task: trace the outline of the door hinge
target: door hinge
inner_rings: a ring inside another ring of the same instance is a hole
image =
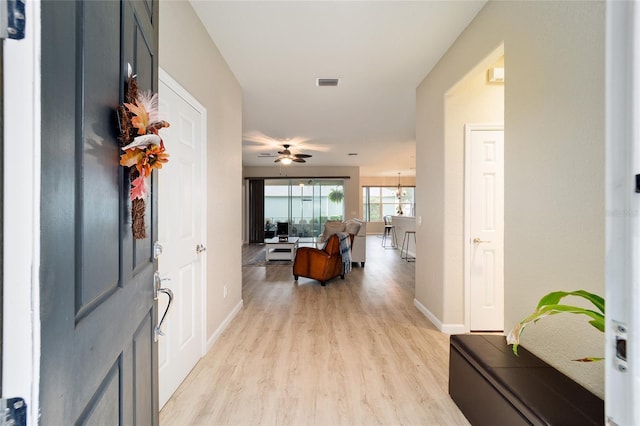
[[[25,6],[26,0],[0,0],[0,39],[13,39],[17,40],[24,39],[25,35]]]
[[[0,426],[26,426],[26,419],[27,415],[26,410],[26,404],[23,398],[0,398],[0,409],[2,410],[2,414],[0,417]]]

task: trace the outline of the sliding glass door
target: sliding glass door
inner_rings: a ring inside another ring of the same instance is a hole
[[[344,181],[340,179],[299,179],[265,179],[264,186],[264,201],[265,239],[275,235],[278,222],[287,222],[289,226],[289,236],[308,237],[317,237],[322,231],[324,224],[327,220],[344,220]]]

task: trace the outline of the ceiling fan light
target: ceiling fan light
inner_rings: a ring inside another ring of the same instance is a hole
[[[290,158],[282,158],[281,161],[282,164],[287,165],[291,164],[292,163],[292,159]]]

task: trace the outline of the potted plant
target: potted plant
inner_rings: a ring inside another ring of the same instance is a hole
[[[336,187],[331,191],[330,191],[328,195],[328,199],[332,202],[337,204],[343,201],[344,197],[344,193],[339,189]]]

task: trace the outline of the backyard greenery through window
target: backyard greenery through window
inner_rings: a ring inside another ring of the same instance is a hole
[[[344,220],[344,181],[340,179],[299,179],[266,179],[264,186],[264,203],[265,237],[269,238],[276,230],[277,222],[289,222],[289,236],[308,237],[318,237],[322,231],[324,223],[328,220]]]

